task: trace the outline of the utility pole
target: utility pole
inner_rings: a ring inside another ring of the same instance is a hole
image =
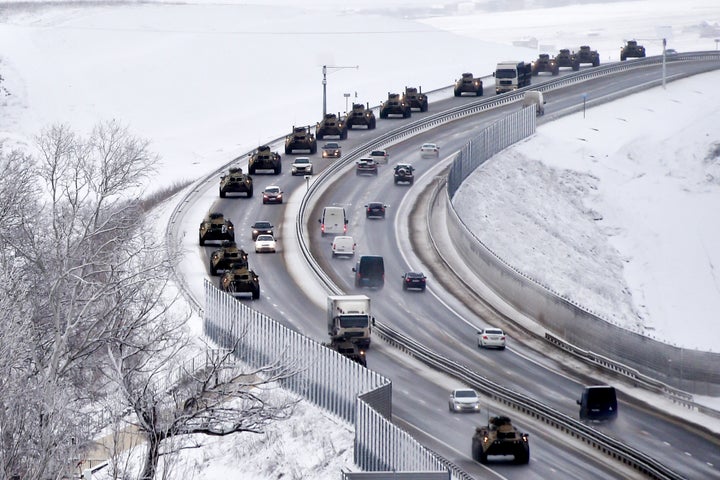
[[[665,89],[666,87],[666,48],[667,42],[666,38],[663,38],[662,41],[663,46],[662,57],[662,88]]]
[[[327,70],[330,69],[337,69],[335,70],[351,68],[358,69],[360,66],[343,66],[323,65],[322,69],[323,77],[322,83],[323,87],[323,119],[327,113],[326,100],[326,96],[327,74]]]

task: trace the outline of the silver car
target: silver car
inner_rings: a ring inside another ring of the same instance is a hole
[[[476,391],[472,389],[456,389],[451,392],[449,400],[449,410],[454,413],[463,412],[480,412],[480,400]]]

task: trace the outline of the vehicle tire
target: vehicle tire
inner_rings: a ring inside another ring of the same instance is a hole
[[[292,153],[292,149],[286,146],[285,149],[285,154],[290,154]]]
[[[317,144],[315,143],[313,144],[312,144],[310,148],[310,152],[311,154],[315,154],[317,151]]]
[[[621,61],[625,61],[626,60],[626,56],[623,54],[621,54],[620,59]]]
[[[217,268],[213,265],[212,261],[210,261],[209,268],[211,276],[217,276],[218,274]]]
[[[480,456],[481,448],[478,443],[479,442],[473,441],[472,443],[471,452],[471,456],[474,461],[480,461]]]
[[[199,235],[199,244],[200,246],[204,246],[205,245],[205,241],[203,237],[201,236],[203,235]]]
[[[322,131],[318,131],[316,134],[316,138],[319,140],[320,140],[324,139],[324,135]]]
[[[348,134],[347,130],[345,130],[341,132],[340,136],[340,140],[343,140],[347,139],[348,135]]]
[[[247,197],[250,198],[253,196],[253,189],[252,187],[248,190],[247,195]]]
[[[276,176],[277,175],[281,174],[282,170],[282,164],[280,163],[274,168],[274,172]]]
[[[429,107],[428,103],[427,102],[423,104],[421,108],[421,112],[427,112]]]
[[[259,299],[260,297],[260,289],[258,286],[258,288],[253,290],[252,293],[252,299],[255,300]]]
[[[226,192],[225,192],[221,189],[219,189],[219,197],[222,198],[226,198]]]
[[[250,175],[254,175],[256,171],[255,167],[253,166],[249,166],[248,168],[248,172]]]
[[[580,67],[579,63],[574,63],[572,66],[572,70],[574,71],[578,71],[580,68]]]
[[[373,118],[370,122],[368,128],[369,129],[375,129],[376,127],[376,120]]]
[[[410,118],[411,116],[411,112],[409,109],[408,111],[403,113],[403,118]]]
[[[499,350],[505,350],[506,347],[505,346],[501,346],[500,345]]]
[[[488,462],[488,457],[484,450],[483,451],[481,447],[480,449],[478,461],[482,464],[487,464]]]
[[[380,118],[382,119],[386,119],[387,117],[387,113],[383,111],[381,111],[380,114]]]
[[[313,175],[313,171],[314,172],[312,168],[311,168],[309,172],[309,175]]]
[[[483,94],[483,89],[480,89],[476,91],[476,96],[482,96]]]
[[[454,90],[454,95],[455,97],[459,97],[461,96],[461,92],[458,90]]]

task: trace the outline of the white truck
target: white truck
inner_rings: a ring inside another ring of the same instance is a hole
[[[532,76],[532,64],[521,61],[504,61],[498,63],[495,71],[493,74],[495,78],[496,90],[497,94],[513,91],[530,85]]]
[[[371,314],[370,299],[367,295],[332,295],[327,297],[327,310],[328,332],[331,340],[349,340],[355,343],[362,348],[369,348],[371,337],[371,326],[374,320]]]

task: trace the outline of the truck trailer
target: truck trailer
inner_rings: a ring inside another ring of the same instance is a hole
[[[371,327],[373,320],[371,313],[370,302],[370,298],[365,295],[332,295],[327,297],[327,314],[328,332],[331,340],[348,340],[354,342],[361,348],[365,349],[369,347],[371,338]]]

